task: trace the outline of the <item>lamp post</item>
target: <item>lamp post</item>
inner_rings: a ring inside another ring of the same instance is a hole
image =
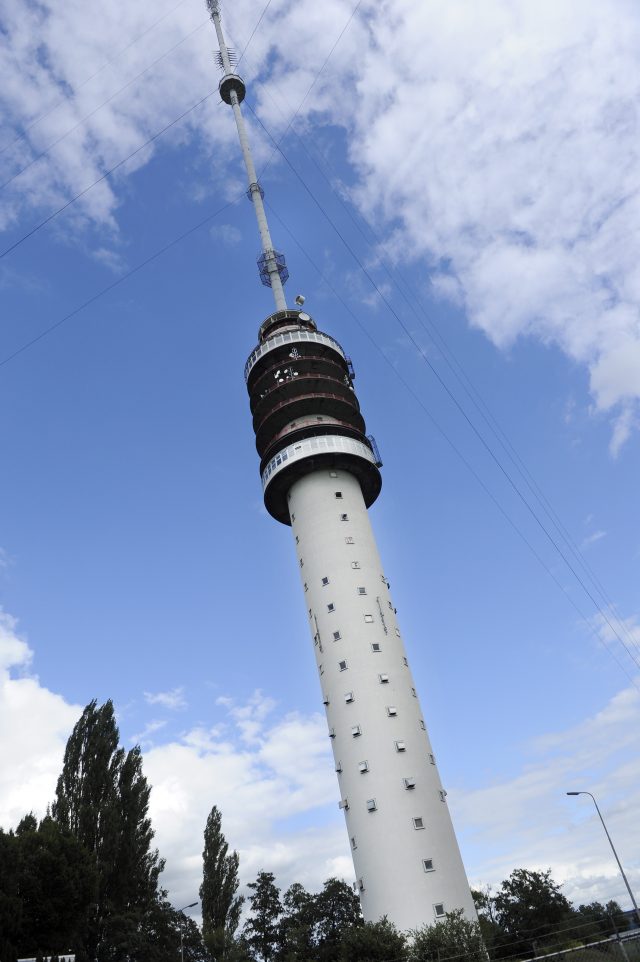
[[[587,795],[591,797],[614,855],[634,908],[638,922],[640,923],[640,911],[637,904],[619,858],[594,795],[590,792],[586,791],[573,791],[565,793],[570,796]]]
[[[183,939],[183,932],[182,919],[180,922],[180,956],[181,962],[184,962]],[[194,907],[198,905],[197,900],[177,910],[179,914],[183,912],[187,909]]]

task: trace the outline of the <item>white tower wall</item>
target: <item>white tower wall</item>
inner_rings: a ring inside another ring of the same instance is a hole
[[[440,779],[392,602],[389,586],[377,549],[359,481],[346,470],[326,468],[307,475],[293,484],[288,495],[290,516],[336,767],[365,920],[377,920],[385,914],[401,931],[435,922],[442,913],[462,908],[469,919],[477,918]]]

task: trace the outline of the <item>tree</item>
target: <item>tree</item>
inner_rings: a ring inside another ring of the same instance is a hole
[[[22,904],[19,893],[18,871],[19,859],[18,841],[13,832],[6,833],[0,828],[0,962],[14,962],[18,956],[17,943],[20,931]]]
[[[513,936],[522,933],[535,933],[542,936],[550,932],[571,913],[571,904],[561,891],[561,887],[551,877],[551,868],[544,872],[531,871],[524,869],[515,869],[508,879],[502,882],[499,890],[494,899],[496,920],[503,930]]]
[[[275,877],[272,873],[261,871],[258,875],[255,882],[249,883],[248,887],[253,893],[249,898],[250,914],[245,924],[243,932],[246,942],[255,957],[265,962],[269,962],[276,957],[279,941],[279,921],[282,914],[282,905],[280,899],[280,891],[275,884]]]
[[[52,815],[57,824],[70,832],[92,855],[97,875],[95,907],[88,925],[87,948],[90,957],[102,962],[115,962],[132,956],[131,948],[147,917],[157,912],[158,878],[164,866],[156,850],[151,850],[153,832],[148,815],[150,789],[142,772],[142,758],[138,746],[127,753],[118,746],[119,736],[111,700],[98,708],[95,699],[85,709],[67,742],[62,773],[58,780]]]
[[[341,942],[345,933],[349,928],[363,924],[359,898],[348,884],[342,880],[331,878],[325,882],[322,890],[315,897],[317,959],[321,962],[335,962],[339,959]]]
[[[238,924],[244,897],[236,895],[239,885],[238,875],[239,857],[236,851],[228,855],[228,845],[221,829],[221,814],[214,804],[208,817],[204,833],[203,872],[203,880],[199,892],[202,908],[204,940],[214,960],[224,960],[228,956]]]
[[[38,824],[32,814],[23,819],[15,832],[19,851],[18,884],[21,900],[21,931],[18,944],[21,957],[34,957],[39,949],[48,954],[63,954],[72,950],[80,959],[85,951],[85,937],[91,909],[95,903],[97,878],[94,862],[85,848],[77,839],[47,816]]]
[[[411,962],[427,962],[453,956],[464,956],[465,962],[486,962],[487,954],[482,937],[479,923],[466,918],[462,910],[458,909],[446,914],[444,918],[431,925],[427,925],[411,933],[412,939],[410,957]]]
[[[279,942],[280,946],[279,957],[280,962],[305,962],[312,957],[315,949],[315,932],[317,920],[315,898],[299,883],[295,881],[283,895],[283,916],[281,920]]]
[[[386,962],[390,959],[400,962],[407,959],[407,944],[406,937],[384,916],[379,922],[368,922],[350,927],[344,931],[341,942],[340,958],[341,962]]]

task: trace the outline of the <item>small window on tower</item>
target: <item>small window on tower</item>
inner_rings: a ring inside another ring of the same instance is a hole
[[[404,665],[408,667],[408,661],[406,657],[403,657],[403,659]]]
[[[300,557],[299,562],[301,568],[304,564],[304,562],[303,558],[301,558]]]
[[[372,652],[377,653],[381,652],[381,647],[380,643],[372,643],[371,646]]]
[[[358,561],[354,561],[351,565],[353,569],[360,569],[360,564]]]
[[[295,522],[295,513],[292,513],[291,516],[291,521],[294,522]]]
[[[347,703],[351,703],[355,701],[353,692],[346,692],[344,696],[345,702]]]
[[[335,606],[334,603],[328,603],[327,606],[327,611],[330,613],[334,611],[335,610]]]
[[[366,587],[362,586],[358,586],[357,591],[358,595],[365,595],[367,594]]]
[[[433,859],[423,859],[423,867],[425,872],[430,872],[434,871],[434,866]]]
[[[354,544],[355,542],[353,537],[351,536],[347,536],[345,539],[345,543],[348,544]]]
[[[401,636],[400,630],[396,627],[395,630],[396,636],[399,637]]]
[[[329,579],[326,575],[325,577],[322,577],[321,582],[323,586],[325,586],[329,584]]]
[[[330,738],[335,738],[335,728],[331,727],[330,726],[328,733]]]
[[[424,720],[421,719],[420,722],[420,726],[422,730],[426,730],[426,728]]]
[[[342,771],[342,766],[341,761],[337,761],[335,766],[335,770],[339,775]]]
[[[371,812],[377,810],[377,804],[375,799],[368,799],[366,802],[366,807],[369,812]]]
[[[411,690],[412,695],[414,698],[417,697],[416,689],[412,687]]]
[[[433,907],[434,909],[434,913],[437,918],[443,917],[446,913],[445,911],[445,907],[443,903],[435,903]]]
[[[365,884],[363,879],[361,878],[360,877],[357,881],[357,887],[359,891],[364,891],[365,889]]]
[[[337,641],[341,640],[341,635],[339,631],[335,631],[334,633],[333,631],[333,640],[336,641]]]
[[[386,709],[388,716],[393,717],[397,715],[397,708],[394,706],[387,706],[387,709]]]
[[[299,545],[299,536],[296,535],[295,540],[297,545],[298,543]]]
[[[397,752],[405,752],[406,750],[406,743],[402,740],[397,740],[399,741],[395,741],[395,747]]]
[[[319,674],[323,676],[324,670],[323,664],[319,664]]]
[[[422,817],[414,817],[413,820],[414,829],[420,830],[425,828],[424,821]]]
[[[357,849],[357,844],[355,836],[354,836],[350,838],[351,844],[351,846],[353,850]]]
[[[440,790],[439,794],[440,796],[440,800],[443,802],[445,802],[447,793],[445,790]]]
[[[369,771],[369,768],[368,761],[364,760],[358,763],[358,768],[360,773],[365,773]]]
[[[339,664],[339,670],[342,671],[347,670],[348,665],[346,660],[342,660],[344,661],[339,661],[338,666]]]
[[[389,678],[388,674],[379,674],[379,680],[380,684],[385,684],[389,683]]]
[[[344,513],[340,515],[340,520],[343,521],[349,521],[348,514]]]
[[[361,727],[358,725],[356,725],[351,728],[351,733],[353,737],[357,737],[361,735]]]
[[[343,496],[341,491],[336,491],[335,493],[335,497],[338,499],[342,499]]]
[[[403,780],[405,789],[410,790],[414,789],[416,784],[415,779],[411,777],[405,777]]]
[[[323,699],[323,703],[326,707],[327,706],[330,704],[329,696],[326,694],[324,694]]]
[[[436,764],[434,755],[431,752],[428,757],[431,764],[434,765]]]
[[[374,620],[373,615],[369,614],[365,614],[364,617],[364,621],[367,623],[373,623]]]
[[[304,591],[307,592],[308,590],[308,585],[305,581],[304,586]]]

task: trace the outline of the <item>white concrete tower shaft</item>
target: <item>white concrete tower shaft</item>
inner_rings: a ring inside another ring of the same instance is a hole
[[[266,508],[275,519],[292,527],[328,727],[364,917],[372,922],[385,915],[403,931],[432,923],[451,910],[462,909],[471,920],[476,914],[429,739],[384,568],[380,560],[367,511],[381,491],[380,461],[374,439],[368,436],[353,385],[354,369],[338,341],[320,330],[306,312],[286,308],[282,284],[287,275],[284,259],[273,248],[240,108],[246,87],[236,73],[222,33],[218,0],[206,0],[219,38],[223,77],[220,83],[221,98],[233,108],[262,241],[261,280],[273,289],[277,310],[260,325],[258,344],[244,365]]]

